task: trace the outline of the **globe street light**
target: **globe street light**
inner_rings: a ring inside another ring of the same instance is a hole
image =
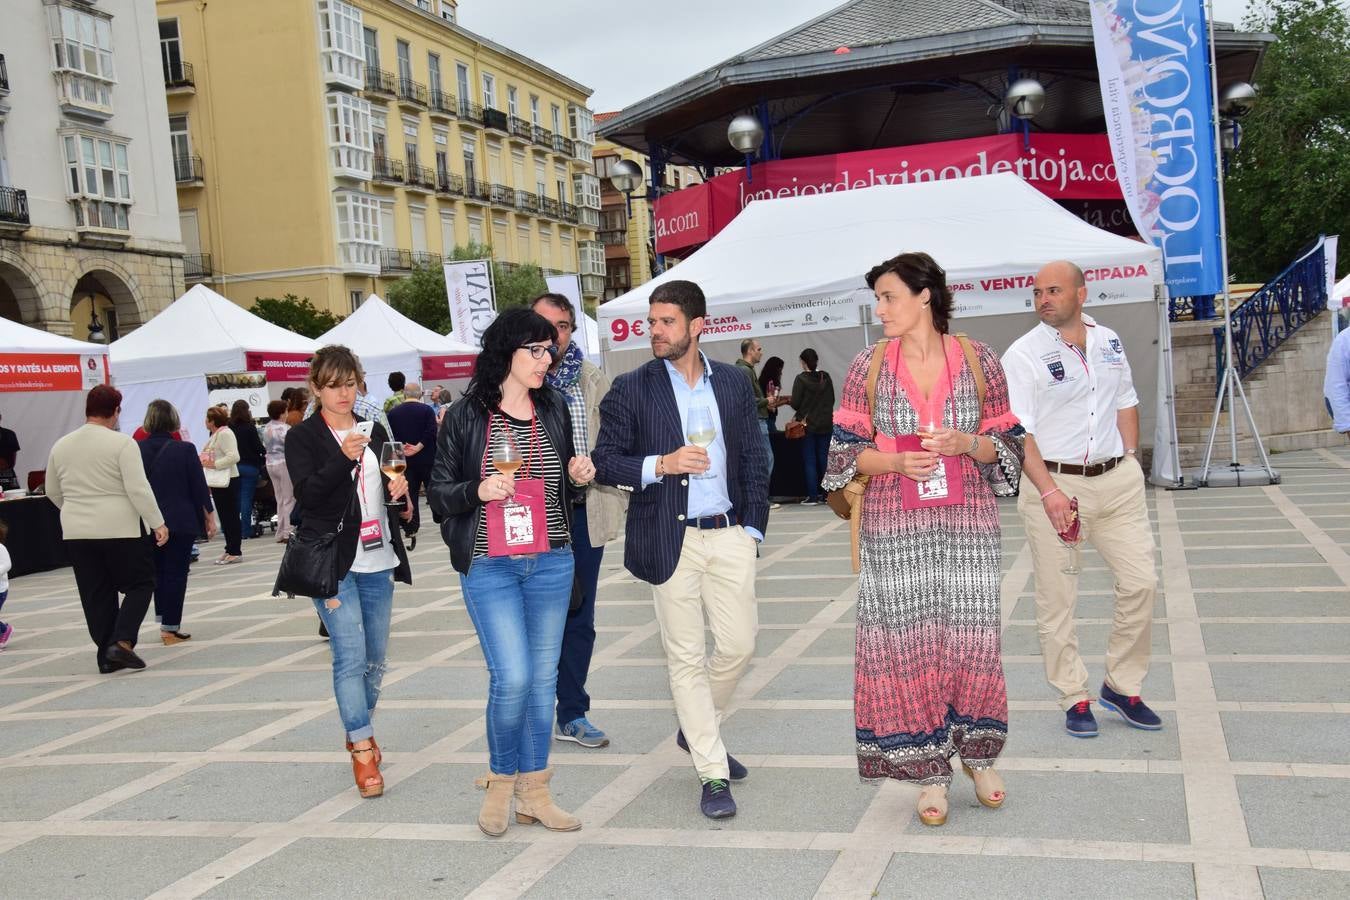
[[[611,186],[617,191],[625,195],[627,202],[627,209],[630,219],[632,212],[632,195],[643,183],[643,170],[636,162],[620,158],[612,167],[609,179]]]
[[[765,133],[762,125],[756,117],[746,114],[735,116],[729,124],[727,132],[728,141],[735,150],[744,155],[748,182],[753,180],[752,158],[755,152],[761,148]]]
[[[1010,115],[1018,119],[1027,120],[1032,119],[1043,110],[1046,100],[1046,92],[1044,86],[1035,78],[1022,78],[1014,82],[1008,87],[1004,100],[1005,106]]]
[[[1219,100],[1219,108],[1221,113],[1228,116],[1239,116],[1249,111],[1255,103],[1257,93],[1254,86],[1245,82],[1236,82],[1228,85],[1222,90]]]

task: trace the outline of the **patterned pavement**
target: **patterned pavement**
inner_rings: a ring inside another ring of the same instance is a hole
[[[268,596],[280,549],[268,539],[246,543],[244,566],[194,566],[184,626],[195,640],[169,649],[152,643],[153,622],[144,631],[145,672],[97,675],[69,570],[15,579],[4,612],[17,634],[0,656],[0,897],[377,897],[915,897],[958,892],[993,897],[1343,898],[1350,895],[1350,698],[1350,448],[1278,455],[1284,483],[1276,487],[1151,494],[1162,582],[1146,696],[1165,719],[1162,733],[1136,732],[1099,710],[1100,738],[1070,739],[1041,671],[1034,620],[1030,560],[1014,506],[1005,502],[1004,655],[1011,702],[1010,740],[1002,763],[1010,796],[1002,810],[984,810],[958,776],[947,826],[924,829],[913,814],[915,788],[860,784],[853,769],[851,708],[854,580],[848,566],[847,529],[823,507],[775,511],[758,581],[761,627],[756,656],[724,728],[728,744],[752,772],[735,790],[740,816],[713,824],[697,813],[697,781],[673,739],[675,724],[649,590],[623,573],[614,547],[602,573],[591,718],[614,738],[605,751],[555,744],[556,793],[585,825],[572,835],[513,825],[504,839],[486,839],[473,824],[480,797],[471,780],[486,767],[483,717],[487,675],[445,549],[430,533],[413,557],[417,585],[396,592],[392,661],[375,727],[386,757],[386,797],[362,802],[353,789],[331,693],[327,648],[309,606]],[[1110,610],[1110,579],[1095,555],[1086,551],[1078,634],[1098,683]]]

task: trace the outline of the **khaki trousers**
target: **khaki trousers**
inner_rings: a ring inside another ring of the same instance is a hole
[[[1128,456],[1119,466],[1101,476],[1089,477],[1051,473],[1054,482],[1066,495],[1078,498],[1082,538],[1100,553],[1115,577],[1115,604],[1106,657],[1106,681],[1112,689],[1127,696],[1141,695],[1151,656],[1151,625],[1157,589],[1153,536],[1145,502],[1144,475],[1138,462]],[[1079,576],[1063,574],[1070,552],[1060,543],[1031,481],[1023,475],[1018,505],[1033,557],[1036,586],[1036,616],[1047,681],[1060,692],[1060,706],[1066,710],[1081,701],[1094,699],[1087,686],[1088,674],[1080,656],[1074,625]]]
[[[753,654],[757,629],[755,593],[756,543],[740,525],[721,529],[687,529],[677,569],[667,582],[653,587],[656,614],[667,659],[670,684],[679,723],[688,744],[696,771],[702,780],[728,778],[727,752],[720,736],[720,723],[733,693]],[[714,650],[710,658],[705,651],[704,613],[714,639]]]

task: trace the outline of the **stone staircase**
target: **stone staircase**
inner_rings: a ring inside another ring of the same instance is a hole
[[[1331,430],[1322,391],[1325,362],[1331,339],[1329,316],[1321,315],[1306,324],[1245,378],[1242,386],[1268,453],[1341,445],[1345,439]],[[1215,344],[1213,329],[1222,327],[1222,319],[1172,324],[1173,364],[1180,463],[1183,470],[1201,466],[1215,406]],[[1238,405],[1238,460],[1247,464],[1260,463],[1240,401]],[[1232,461],[1229,440],[1229,409],[1224,404],[1211,463],[1223,466]]]

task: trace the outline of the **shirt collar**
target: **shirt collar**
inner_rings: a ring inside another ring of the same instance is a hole
[[[703,350],[699,350],[699,356],[703,366],[702,380],[706,383],[710,383],[711,365]],[[662,359],[665,365],[668,373],[672,377],[677,377],[682,380],[683,376],[670,360]]]
[[[1054,341],[1060,341],[1061,337],[1057,329],[1043,321],[1038,323],[1038,327],[1046,337]],[[1085,313],[1080,316],[1088,330],[1089,339],[1092,333],[1090,329],[1094,329],[1098,325],[1092,317]]]

